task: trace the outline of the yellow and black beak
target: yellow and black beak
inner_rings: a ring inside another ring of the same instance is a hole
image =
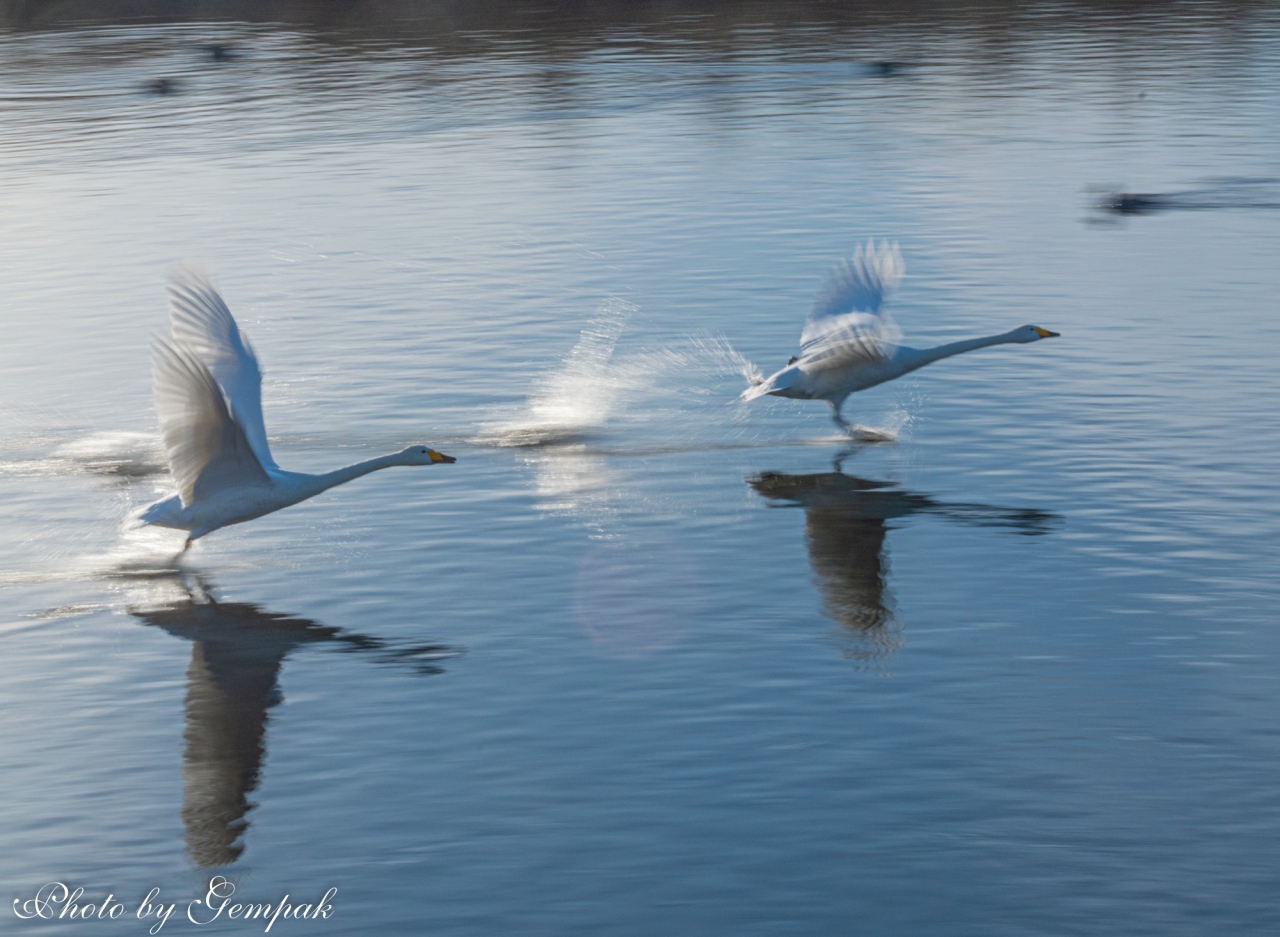
[[[432,463],[456,463],[456,458],[444,454],[432,449],[428,449],[428,453]]]
[[[1039,335],[1040,338],[1059,337],[1060,333],[1055,332],[1038,327],[1033,327],[1035,332]]]

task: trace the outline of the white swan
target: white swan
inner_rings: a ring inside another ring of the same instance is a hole
[[[280,470],[270,453],[261,410],[261,370],[251,346],[218,293],[202,274],[186,267],[170,277],[169,292],[172,344],[156,339],[153,357],[154,398],[169,466],[180,493],[151,504],[137,515],[143,523],[189,531],[183,551],[195,540],[219,528],[257,518],[312,497],[327,489],[389,466],[451,463],[457,460],[422,445],[318,475]]]
[[[859,246],[852,257],[835,266],[817,299],[801,337],[801,355],[791,358],[786,367],[742,392],[742,399],[751,400],[764,395],[828,401],[835,423],[848,432],[853,428],[841,417],[841,407],[849,395],[893,379],[941,359],[991,345],[1034,342],[1060,334],[1030,324],[996,336],[960,341],[928,349],[914,349],[897,344],[901,335],[880,309],[886,295],[899,281],[905,269],[897,245],[882,244],[878,250],[870,240],[865,248]]]

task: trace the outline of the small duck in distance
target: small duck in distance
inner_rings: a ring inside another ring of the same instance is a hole
[[[746,389],[740,397],[748,401],[766,395],[802,399],[825,400],[831,407],[833,421],[848,434],[880,438],[876,433],[863,431],[845,421],[840,412],[847,396],[891,380],[944,358],[992,345],[1041,341],[1061,334],[1031,324],[997,335],[951,343],[928,349],[913,349],[899,344],[900,333],[881,309],[885,297],[899,282],[905,269],[897,244],[882,243],[878,249],[871,240],[832,270],[814,305],[801,337],[801,354],[790,358],[786,367]]]
[[[172,342],[156,339],[153,354],[154,399],[170,470],[178,486],[178,493],[149,505],[137,515],[141,523],[189,531],[182,553],[193,541],[219,528],[257,518],[297,503],[366,474],[392,466],[452,463],[457,460],[424,445],[413,445],[400,452],[361,462],[319,476],[280,469],[270,453],[261,408],[261,368],[246,335],[241,331],[223,300],[202,272],[186,266],[173,274],[168,287]]]

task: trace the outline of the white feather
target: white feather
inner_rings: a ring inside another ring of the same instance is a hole
[[[218,384],[202,360],[190,349],[157,341],[153,353],[153,379],[155,404],[171,472],[177,484],[184,508],[229,488],[269,484],[269,479],[240,426],[229,411]]]
[[[203,361],[226,396],[231,411],[262,466],[270,471],[278,468],[270,452],[266,435],[261,400],[262,370],[247,337],[238,327],[227,306],[203,272],[191,265],[185,265],[171,275],[168,289],[172,339],[174,343],[192,350]]]
[[[900,340],[900,331],[880,309],[887,295],[900,281],[906,269],[897,245],[884,242],[878,250],[872,240],[865,247],[859,246],[852,256],[839,263],[831,272],[817,298],[801,337],[802,358],[807,359],[806,371],[814,371],[843,366],[856,362],[871,362],[886,359],[889,349]]]

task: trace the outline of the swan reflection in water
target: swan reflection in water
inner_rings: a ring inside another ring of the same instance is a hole
[[[884,544],[890,521],[918,514],[938,515],[963,524],[1007,528],[1022,535],[1039,535],[1051,531],[1060,517],[1044,511],[955,502],[941,502],[927,496],[897,489],[891,482],[871,481],[841,473],[838,459],[835,472],[793,475],[773,471],[746,476],[750,487],[777,506],[797,506],[805,509],[805,530],[810,562],[823,598],[825,613],[844,628],[853,641],[844,653],[853,659],[869,661],[888,655],[900,646],[900,628],[896,625],[892,597],[885,583],[889,563]]]
[[[217,602],[197,577],[175,577],[182,595],[155,608],[129,608],[130,613],[145,623],[192,642],[185,706],[182,819],[187,847],[193,861],[202,868],[233,864],[245,848],[241,838],[248,826],[245,816],[254,806],[248,795],[259,785],[269,710],[283,700],[278,680],[283,662],[299,646],[322,644],[341,651],[369,654],[372,661],[406,666],[422,675],[442,672],[438,662],[459,652],[441,645],[404,645],[293,616],[268,612],[253,604]]]

